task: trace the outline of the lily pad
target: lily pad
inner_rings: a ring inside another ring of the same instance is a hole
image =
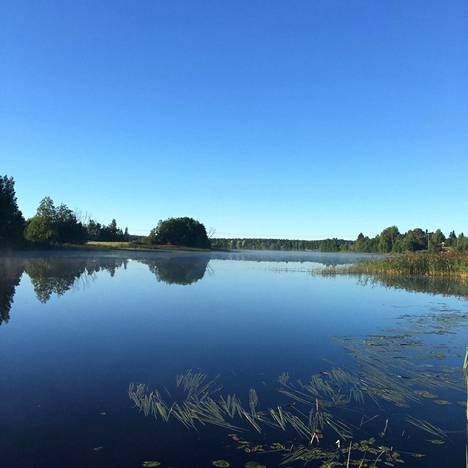
[[[151,468],[158,467],[162,464],[158,461],[145,461],[142,463],[142,467],[147,468]]]
[[[416,392],[415,390],[415,394],[420,397],[425,398],[437,398],[437,395],[434,394],[428,391],[421,390],[417,390]]]
[[[224,460],[220,459],[222,460],[214,460],[212,463],[213,466],[218,467],[230,467],[230,463],[228,461]]]
[[[437,399],[439,400],[434,400],[434,403],[440,405],[450,405],[451,403],[449,401],[445,400]]]

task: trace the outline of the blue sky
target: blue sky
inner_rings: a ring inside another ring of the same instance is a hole
[[[20,206],[26,216],[32,216],[40,199],[47,195],[107,224],[113,216],[133,233],[146,233],[163,217],[189,215],[216,229],[216,236],[318,238],[333,236],[353,238],[361,231],[373,235],[392,223],[404,230],[417,226],[468,232],[468,1],[373,0],[241,1],[72,0],[46,1],[2,0],[0,12],[0,172],[15,176]]]

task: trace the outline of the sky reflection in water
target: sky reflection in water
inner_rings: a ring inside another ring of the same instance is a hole
[[[295,380],[307,381],[312,374],[336,367],[352,368],[355,359],[335,337],[379,335],[402,324],[400,317],[455,310],[463,315],[467,310],[465,299],[411,292],[401,288],[450,292],[450,285],[392,284],[387,287],[349,277],[320,277],[309,272],[325,265],[359,261],[358,255],[258,252],[198,254],[148,254],[131,252],[114,254],[46,253],[0,259],[0,283],[2,375],[0,382],[0,424],[3,434],[0,447],[6,466],[136,466],[147,460],[161,460],[164,466],[210,466],[211,459],[228,458],[235,467],[250,459],[244,452],[226,446],[235,446],[222,429],[205,427],[195,433],[175,423],[156,422],[137,412],[128,398],[129,383],[145,383],[150,388],[174,388],[175,376],[191,368],[218,378],[225,390],[246,397],[250,388],[256,388],[262,406],[275,405],[278,400],[278,376],[285,371]],[[401,443],[404,448],[430,454],[430,458],[405,460],[409,466],[440,466],[441,460],[450,459],[454,466],[464,461],[464,409],[455,402],[465,397],[449,391],[440,397],[454,404],[443,407],[418,401],[415,414],[453,432],[445,445],[427,444],[419,433]],[[463,358],[466,330],[460,325],[455,334],[429,335],[426,339],[435,346],[446,345],[444,365],[459,366]],[[271,467],[279,460],[272,455],[256,455]],[[392,438],[406,428],[391,424]],[[271,439],[266,431],[260,437],[262,444]],[[379,411],[369,407],[368,417]]]

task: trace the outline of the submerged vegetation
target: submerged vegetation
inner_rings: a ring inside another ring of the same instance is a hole
[[[210,425],[226,430],[235,448],[249,455],[275,454],[279,457],[278,464],[287,465],[298,462],[304,465],[311,463],[315,466],[355,466],[366,467],[393,466],[404,462],[404,458],[423,458],[422,447],[427,446],[443,445],[450,440],[450,431],[429,420],[420,418],[418,408],[424,405],[446,405],[458,400],[465,391],[461,367],[452,367],[442,364],[450,352],[448,344],[436,343],[427,336],[443,336],[468,325],[468,313],[442,307],[423,315],[404,315],[399,318],[400,326],[391,330],[384,330],[382,334],[362,337],[337,337],[335,341],[345,349],[354,361],[347,367],[334,367],[311,376],[308,380],[294,379],[286,372],[279,376],[277,385],[278,401],[273,405],[263,406],[257,390],[252,388],[243,396],[225,392],[219,378],[210,379],[206,374],[191,370],[177,376],[174,391],[150,390],[143,384],[129,384],[129,398],[140,412],[165,423],[175,421],[192,430],[200,430],[203,426]],[[438,399],[438,393],[454,395],[450,401]],[[403,446],[404,450],[396,450],[397,445]],[[409,444],[414,450],[407,450]]]

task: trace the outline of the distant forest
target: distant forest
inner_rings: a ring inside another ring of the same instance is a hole
[[[260,239],[209,239],[203,224],[189,217],[173,218],[159,222],[148,236],[131,236],[127,228],[121,229],[114,218],[107,226],[92,219],[84,220],[65,204],[56,205],[50,197],[43,198],[38,207],[35,215],[26,220],[18,206],[13,177],[0,176],[0,248],[20,247],[27,245],[41,245],[82,244],[89,241],[108,242],[128,242],[133,240],[145,244],[166,244],[204,248],[225,249],[258,249],[336,252],[401,253],[427,250],[435,252],[448,248],[460,251],[468,251],[468,238],[462,233],[457,234],[453,231],[447,236],[439,229],[432,232],[418,228],[402,233],[396,226],[390,226],[374,237],[369,237],[361,233],[355,240],[346,240],[334,238],[318,240]]]
[[[221,249],[260,249],[283,250],[296,250],[300,251],[311,250],[326,252],[358,252],[381,253],[400,253],[427,250],[435,252],[449,247],[460,251],[468,251],[468,238],[462,232],[458,235],[453,231],[446,237],[439,228],[434,233],[417,227],[402,234],[396,226],[392,226],[385,229],[375,237],[369,237],[360,233],[356,240],[348,240],[333,238],[318,240],[261,239],[263,238],[231,239],[223,238],[211,239],[212,248]]]

